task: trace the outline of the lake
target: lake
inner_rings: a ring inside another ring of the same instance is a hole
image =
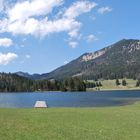
[[[114,106],[118,106],[123,105],[130,104],[136,101],[139,101],[140,99],[140,91],[98,91],[96,92],[65,92],[67,93],[59,92],[46,92],[22,93],[0,93],[0,108],[33,108],[36,101],[41,100],[46,101],[49,108],[50,107],[97,107]]]

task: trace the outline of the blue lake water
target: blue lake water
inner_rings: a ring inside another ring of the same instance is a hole
[[[0,93],[0,108],[33,108],[36,101],[40,100],[48,102],[47,103],[48,107],[96,107],[113,106],[117,106],[129,104],[140,100],[140,91],[99,91],[95,92],[65,92],[67,93],[59,92],[45,92],[41,93],[36,92],[32,93]]]

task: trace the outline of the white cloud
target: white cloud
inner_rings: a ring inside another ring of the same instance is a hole
[[[6,54],[0,53],[0,65],[6,65],[18,57],[18,55],[14,53],[8,53]]]
[[[87,42],[91,42],[99,40],[95,35],[91,34],[86,37]]]
[[[69,62],[68,61],[64,61],[64,65],[68,64]]]
[[[68,33],[71,38],[74,38],[78,36],[78,28],[75,28],[75,30],[73,30]],[[80,27],[80,26],[79,25],[79,27]]]
[[[32,57],[29,55],[24,56],[28,59],[30,59]]]
[[[68,19],[64,18],[52,21],[51,21],[46,18],[42,20],[39,21],[39,20],[33,18],[29,18],[29,19],[24,22],[24,23],[20,21],[14,22],[8,25],[8,31],[14,34],[28,34],[38,36],[43,36],[48,35],[54,33],[63,32],[75,32],[80,28],[81,24],[82,23],[75,21],[77,20],[72,19]],[[69,33],[71,34],[73,33]],[[72,36],[74,35],[70,35]]]
[[[106,7],[102,7],[98,9],[98,13],[103,14],[109,12],[113,11],[111,10],[113,9],[107,6]]]
[[[7,38],[0,38],[0,47],[10,47],[13,43],[13,41],[11,39]]]
[[[9,32],[13,34],[23,34],[27,35],[28,34],[36,36],[44,36],[52,34],[52,33],[67,32],[70,37],[75,38],[78,36],[78,33],[82,23],[77,20],[76,17],[87,12],[91,11],[97,4],[93,2],[91,2],[87,0],[75,2],[69,7],[61,12],[59,9],[58,13],[61,13],[57,19],[55,18],[50,20],[47,15],[52,12],[54,8],[59,6],[62,5],[63,1],[64,0],[29,0],[31,1],[27,0],[26,1],[22,1],[17,3],[11,8],[8,9],[7,14],[8,19],[4,19],[0,21],[0,32]]]
[[[10,19],[11,22],[12,20],[12,22],[16,20],[24,21],[24,20],[29,18],[30,17],[37,16],[46,15],[52,11],[54,7],[58,6],[62,4],[63,0],[35,0],[27,1],[28,0],[16,3],[14,7],[8,11],[8,15]]]
[[[67,9],[65,11],[63,15],[64,18],[70,19],[74,19],[84,13],[86,13],[90,11],[92,11],[90,10],[97,6],[97,4],[93,2],[85,1],[79,1],[77,2],[76,2],[71,6]],[[79,28],[75,28],[68,33],[71,38],[76,38],[78,36],[78,32],[80,27]]]
[[[69,46],[72,48],[76,48],[78,44],[78,42],[72,41],[70,43],[69,41]]]
[[[77,2],[76,2],[70,7],[66,10],[63,16],[67,18],[75,18],[80,15],[84,13],[88,12],[93,8],[96,6],[97,6],[97,4],[93,2],[92,3],[88,1],[79,1]]]

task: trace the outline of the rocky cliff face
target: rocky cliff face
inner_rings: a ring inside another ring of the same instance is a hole
[[[82,59],[82,61],[87,61],[85,62],[89,61],[94,60],[94,59],[99,57],[106,53],[106,50],[103,50],[95,52],[91,53],[87,53],[89,54],[83,56]]]

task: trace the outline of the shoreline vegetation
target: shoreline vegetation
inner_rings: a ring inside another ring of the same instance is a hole
[[[57,139],[66,140],[64,139],[71,140],[98,140],[96,139],[105,140],[139,140],[140,136],[139,129],[140,131],[140,118],[139,120],[140,112],[140,102],[137,102],[132,105],[121,106],[113,107],[105,107],[95,108],[97,107],[89,108],[59,108],[37,109],[0,109],[0,132],[1,140],[8,140],[6,139],[15,140],[23,140],[21,139],[32,140],[44,139],[51,140],[59,140]]]
[[[111,79],[103,80],[105,79],[91,80],[81,80],[80,78],[76,77],[59,80],[52,79],[50,80],[45,80],[47,79],[41,80],[33,80],[14,74],[9,73],[9,74],[4,73],[0,73],[0,92],[37,92],[56,91],[68,92],[67,91],[73,92],[97,91],[104,91],[123,90],[140,90],[140,80],[128,79],[125,78],[121,79],[115,79],[109,80]]]

